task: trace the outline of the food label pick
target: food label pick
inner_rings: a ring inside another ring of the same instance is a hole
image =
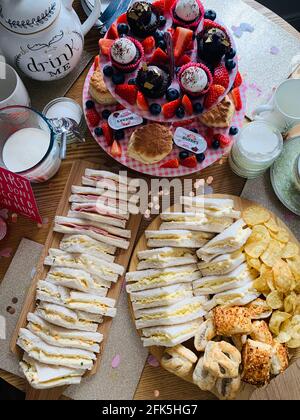
[[[174,141],[177,146],[184,149],[196,154],[204,153],[206,151],[207,147],[207,143],[205,139],[200,135],[181,127],[180,127],[176,129],[174,136]]]
[[[143,118],[137,115],[126,109],[121,111],[117,111],[113,113],[109,116],[108,123],[111,128],[115,130],[118,130],[135,126],[139,125],[143,123]]]

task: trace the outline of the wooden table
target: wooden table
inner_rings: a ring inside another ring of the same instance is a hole
[[[82,159],[97,163],[99,168],[118,171],[122,167],[102,151],[90,135],[84,145],[73,145],[69,147],[67,159],[63,164],[58,174],[51,180],[44,184],[35,186],[34,189],[40,211],[43,217],[51,222],[54,216],[69,173],[72,162],[78,159]],[[167,399],[174,400],[178,399],[195,400],[204,399],[197,387],[182,380],[159,368],[155,368],[146,364],[135,395],[135,399],[154,399],[154,391],[159,390],[159,399]],[[195,179],[213,177],[213,188],[215,193],[224,193],[236,195],[240,195],[244,185],[245,181],[231,172],[227,160],[221,165],[217,163],[197,174],[191,178]],[[300,399],[300,381],[296,364],[283,376],[274,381],[266,390],[256,392],[253,398],[262,399]],[[17,249],[22,238],[24,237],[43,244],[48,234],[48,225],[39,228],[26,219],[19,217],[17,224],[10,225],[7,236],[0,246],[13,249],[12,257]],[[253,0],[244,1],[295,36],[300,37],[297,31],[278,16]],[[88,68],[80,77],[69,91],[67,96],[81,103],[82,99],[82,89]],[[0,369],[0,377],[19,389],[24,390],[25,384],[23,380]],[[96,30],[92,30],[86,40],[86,49],[97,55],[97,47],[98,35]],[[1,259],[0,272],[0,281],[2,280],[13,257]],[[85,17],[78,0],[75,3],[75,8],[80,16]],[[140,234],[145,230],[149,222],[144,219],[140,227]],[[130,176],[134,177],[141,176],[131,171]]]

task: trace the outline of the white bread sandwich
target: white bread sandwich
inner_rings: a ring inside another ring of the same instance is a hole
[[[193,250],[182,248],[163,247],[165,248],[158,248],[151,250],[141,251],[137,253],[138,258],[140,261],[137,267],[137,271],[138,270],[161,268],[172,267],[190,264],[196,263],[198,260]]]
[[[77,310],[75,311],[78,317],[79,321],[86,321],[93,322],[99,324],[101,324],[103,321],[103,317],[102,315],[89,313],[79,310]]]
[[[186,299],[170,306],[142,309],[135,311],[136,324],[136,328],[139,329],[150,327],[181,324],[198,319],[206,315],[206,310],[202,307],[207,300],[205,296],[202,296]]]
[[[115,254],[116,250],[116,247],[112,247],[110,246],[95,240],[85,235],[65,235],[61,241],[59,247],[62,251],[70,253],[83,254],[91,255],[106,261],[110,262],[114,262],[115,258],[114,256],[109,254]]]
[[[89,332],[96,332],[98,328],[98,324],[92,321],[81,319],[78,313],[63,306],[43,302],[42,301],[36,309],[35,314],[40,317],[44,320],[50,323],[67,329],[84,331]]]
[[[124,267],[120,265],[102,260],[96,257],[85,254],[72,254],[56,249],[51,248],[49,251],[49,255],[44,259],[44,264],[54,267],[63,267],[83,270],[92,275],[94,275],[108,281],[115,282],[118,280],[118,276],[124,274]]]
[[[96,358],[95,354],[86,350],[63,348],[58,347],[47,344],[29,330],[21,328],[19,334],[17,345],[23,349],[30,357],[39,362],[51,365],[62,366],[78,369],[91,370],[93,366],[93,362]]]
[[[79,369],[74,369],[60,366],[56,366],[40,363],[28,356],[28,354],[24,353],[23,359],[20,363],[20,367],[31,387],[35,389],[42,390],[69,385],[77,385],[81,383],[82,376],[84,373],[84,371]]]
[[[158,248],[156,247],[166,247],[193,248],[199,248],[206,244],[214,235],[209,233],[203,232],[196,232],[185,230],[170,230],[162,231],[164,230],[154,231],[149,231],[145,231],[145,236],[148,241],[147,242],[148,247]]]
[[[162,306],[171,305],[185,299],[193,297],[193,293],[191,284],[187,283],[181,284],[176,284],[168,286],[136,292],[132,292],[130,295],[130,299],[134,310],[146,308],[150,308]]]
[[[237,268],[231,272],[227,274],[216,276],[207,276],[193,282],[194,293],[196,296],[201,295],[208,295],[215,294],[242,287],[255,279],[249,270],[247,265],[248,264],[244,263]]]
[[[91,295],[86,293],[71,291],[70,296],[65,302],[65,306],[70,309],[75,310],[83,311],[87,313],[95,314],[112,317],[116,316],[116,307],[115,309],[116,300],[108,298],[95,295]]]
[[[161,269],[153,269],[141,271],[129,272],[126,275],[126,280],[127,284],[126,289],[128,293],[144,290],[167,286],[180,283],[192,283],[192,281],[199,279],[201,275],[196,264],[192,264],[184,266],[177,267],[173,267]]]
[[[215,258],[209,262],[202,262],[198,264],[199,269],[203,276],[216,275],[223,275],[229,273],[234,270],[243,263],[245,262],[246,258],[244,253],[240,250],[233,253],[221,255]]]
[[[212,260],[216,256],[228,253],[232,253],[240,249],[246,243],[252,232],[251,228],[246,228],[246,224],[243,219],[240,219],[232,225],[214,238],[200,249],[197,252],[198,257],[203,260],[207,262]]]
[[[122,229],[108,225],[96,222],[91,222],[83,219],[77,218],[71,218],[59,216],[56,216],[55,219],[54,231],[59,233],[68,234],[83,234],[88,236],[98,241],[103,242],[108,245],[125,249],[129,249],[129,241],[125,239],[130,239],[132,233],[128,230]]]
[[[66,268],[64,267],[51,267],[44,281],[52,283],[58,286],[62,286],[84,292],[88,293],[92,291],[96,294],[103,295],[107,292],[103,290],[103,288],[107,289],[111,287],[111,282],[101,279],[96,276],[95,277],[83,270]]]
[[[38,281],[37,285],[36,294],[36,300],[42,301],[46,302],[60,305],[64,305],[64,304],[66,300],[70,295],[70,289],[60,286],[41,280],[42,281]]]
[[[141,337],[144,347],[154,346],[173,347],[186,341],[187,341],[194,336],[198,328],[200,323],[202,322],[202,317],[193,321],[175,325],[173,326],[160,326],[144,328],[142,330],[142,337]]]
[[[113,213],[108,210],[104,210],[104,206],[100,206],[96,203],[85,204],[87,203],[73,203],[69,212],[67,216],[71,218],[77,218],[86,220],[92,222],[102,223],[108,225],[114,226],[123,229],[126,227],[127,219],[125,218],[119,217],[119,213]]]
[[[181,197],[179,202],[185,206],[185,211],[192,212],[203,212],[206,216],[210,216],[216,218],[221,218],[226,217],[234,219],[239,219],[242,214],[238,211],[234,210],[234,201],[230,199],[214,198],[200,196],[194,197]]]
[[[97,188],[85,186],[77,186],[73,185],[71,189],[72,194],[69,199],[69,202],[74,203],[87,203],[102,202],[112,207],[116,207],[122,209],[127,207],[129,202],[133,204],[137,204],[139,200],[139,195],[131,194],[126,191],[124,192],[112,190],[109,190],[105,188]]]
[[[73,330],[69,330],[50,324],[35,314],[29,313],[27,317],[28,322],[27,329],[29,330],[47,343],[54,346],[70,348],[76,348],[86,350],[97,353],[101,350],[99,345],[103,340],[103,335],[99,333],[95,333]]]
[[[202,212],[196,213],[191,212],[187,213],[177,213],[179,212],[171,213],[166,212],[161,214],[161,218],[163,222],[160,227],[161,230],[178,230],[182,229],[184,230],[199,231],[213,233],[220,233],[222,232],[233,223],[233,219],[228,217],[218,218],[214,218],[210,216],[204,216]]]
[[[99,188],[103,188],[107,190],[127,192],[131,193],[135,193],[138,191],[139,183],[138,179],[133,179],[123,176],[107,171],[91,169],[86,169],[85,174],[82,178],[82,184],[86,186],[90,186]]]

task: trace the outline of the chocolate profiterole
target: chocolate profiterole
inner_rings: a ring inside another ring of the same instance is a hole
[[[159,18],[158,14],[154,9],[150,3],[143,1],[138,1],[133,4],[127,11],[127,20],[130,27],[132,33],[138,37],[144,38],[154,33],[159,26]]]
[[[139,71],[136,79],[136,83],[138,88],[146,97],[155,99],[160,98],[164,96],[170,83],[170,79],[168,74],[162,69],[156,66],[151,65],[149,66],[144,64]]]
[[[197,39],[198,43],[198,54],[199,58],[204,60],[208,63],[214,65],[218,64],[221,60],[224,55],[229,51],[231,44],[230,40],[226,32],[219,28],[211,28],[204,31],[204,33],[198,35]]]

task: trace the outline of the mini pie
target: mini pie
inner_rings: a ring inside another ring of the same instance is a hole
[[[98,103],[102,105],[113,105],[117,104],[117,102],[113,96],[112,96],[107,88],[103,78],[102,72],[98,70],[93,73],[93,74],[90,81],[89,92],[92,98]]]
[[[180,344],[174,347],[166,349],[161,360],[161,364],[163,368],[176,375],[183,378],[190,374],[192,372],[194,364],[197,362],[197,356],[190,350]]]
[[[235,108],[233,103],[229,97],[230,96],[226,96],[222,101],[207,112],[200,116],[199,119],[201,123],[209,127],[216,128],[226,128],[230,126],[233,117],[235,112]]]
[[[167,126],[154,123],[152,124],[148,124],[139,128],[133,132],[128,144],[128,148],[127,152],[128,156],[145,164],[153,164],[159,162],[171,153],[173,146],[173,137],[171,132]]]
[[[270,379],[271,362],[271,358],[273,353],[273,349],[270,345],[249,339],[248,339],[242,350],[242,366],[243,364],[242,380],[245,382],[258,387],[262,387],[269,383]]]

